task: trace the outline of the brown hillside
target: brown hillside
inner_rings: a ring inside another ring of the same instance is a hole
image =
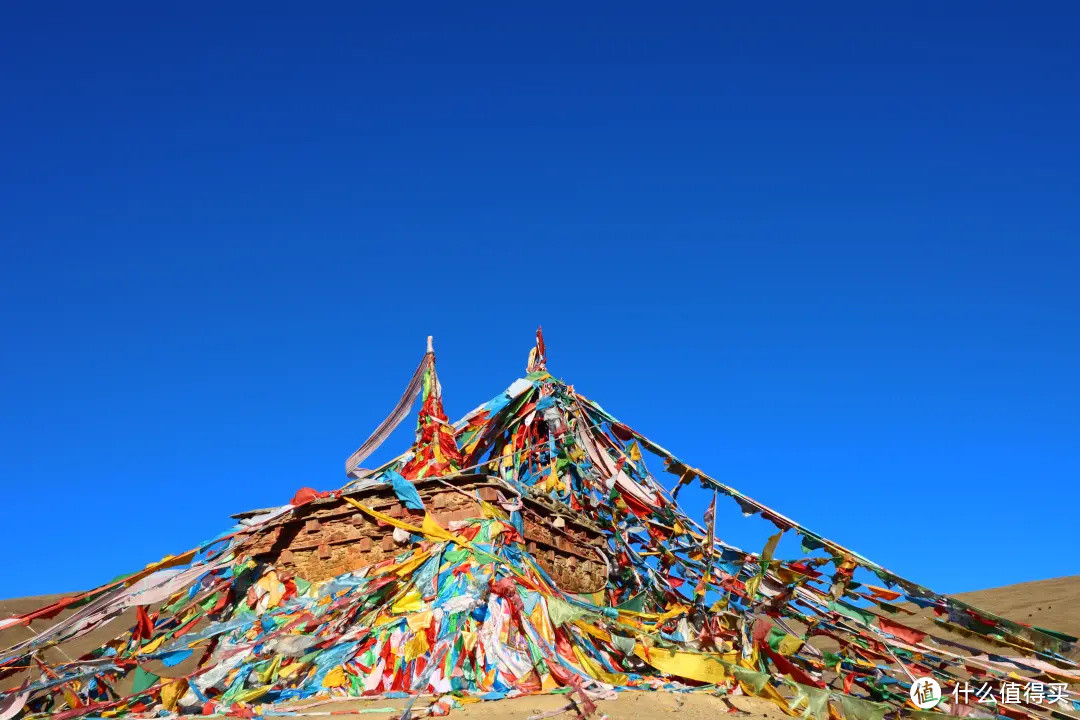
[[[1080,637],[1080,575],[1027,582],[990,589],[957,594],[952,596],[971,605],[1017,622],[1040,627]],[[942,634],[941,629],[934,626],[932,614],[928,612],[916,617],[911,617],[905,622],[913,627]]]

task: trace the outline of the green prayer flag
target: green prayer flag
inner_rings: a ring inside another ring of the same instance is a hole
[[[774,626],[770,629],[765,641],[773,651],[783,655],[790,655],[797,651],[803,644],[803,639],[785,632]]]
[[[805,703],[806,707],[801,711],[801,717],[807,720],[828,720],[828,709],[829,691],[789,681],[787,684],[795,690],[797,696],[789,702],[790,707],[797,710],[799,706]]]
[[[885,713],[892,709],[890,705],[863,700],[846,694],[834,693],[833,697],[838,703],[841,715],[847,720],[882,720]]]
[[[754,693],[760,693],[763,688],[767,683],[770,677],[768,673],[758,672],[739,666],[731,665],[730,669],[732,673],[739,682],[747,686]]]
[[[557,597],[548,597],[548,613],[554,625],[561,626],[567,623],[590,614],[587,610],[568,603]]]
[[[616,606],[620,609],[636,612],[644,612],[645,601],[647,598],[647,592],[643,591],[635,596]]]
[[[829,609],[856,621],[868,626],[872,624],[876,617],[874,614],[840,601],[833,601],[828,604]]]
[[[160,677],[143,669],[141,666],[136,666],[133,682],[132,693],[139,693],[155,685],[160,679]]]
[[[636,643],[636,638],[621,636],[613,633],[611,635],[612,642],[619,651],[628,656],[633,654]]]

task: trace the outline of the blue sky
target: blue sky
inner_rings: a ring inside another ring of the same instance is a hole
[[[555,3],[524,7],[493,3],[185,6],[170,10],[137,5],[7,7],[0,28],[0,293],[0,441],[4,560],[0,597],[82,589],[193,545],[228,527],[230,512],[285,503],[301,485],[331,490],[343,483],[342,462],[392,406],[433,333],[448,412],[458,417],[522,375],[534,327],[544,323],[552,371],[687,461],[816,530],[924,584],[950,592],[1080,572],[1075,514],[1080,453],[1077,172],[1080,162],[1075,4],[920,3],[884,9],[858,4],[779,3],[761,15],[733,3]],[[728,508],[719,534],[758,549],[771,527]],[[381,457],[408,444],[412,428],[402,428]]]

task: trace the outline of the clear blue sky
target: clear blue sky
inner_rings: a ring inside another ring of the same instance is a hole
[[[745,3],[622,3],[394,3],[181,5],[168,12],[139,5],[6,6],[0,26],[0,345],[0,439],[4,560],[0,597],[81,589],[187,548],[229,526],[228,513],[287,502],[298,487],[337,488],[344,460],[392,406],[433,333],[449,412],[458,417],[522,375],[534,326],[544,323],[552,371],[675,453],[807,525],[935,589],[957,591],[1080,572],[1076,526],[1080,461],[1080,249],[1077,6],[1015,3],[772,4],[768,14],[746,14]],[[750,525],[731,507],[721,517],[720,534],[741,541]],[[396,436],[393,450],[409,443],[411,426]]]

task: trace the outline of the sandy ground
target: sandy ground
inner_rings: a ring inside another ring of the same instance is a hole
[[[1017,621],[1080,636],[1080,576],[1071,576],[955,595],[958,599]],[[721,699],[705,693],[676,693],[633,691],[619,694],[617,699],[598,702],[599,710],[612,720],[655,720],[673,713],[685,720],[703,720],[725,714],[728,708]],[[451,712],[450,718],[474,718],[478,720],[509,720],[555,711],[566,706],[567,700],[563,695],[539,695],[500,701],[475,703]],[[350,715],[382,718],[399,717],[405,701],[376,699],[360,700],[350,699],[308,706],[310,716]],[[736,697],[731,700],[737,708],[748,713],[747,720],[777,720],[785,716],[769,701],[751,697]],[[64,646],[59,652],[75,657],[99,645],[113,636],[121,624],[113,622],[110,626]],[[0,618],[27,612],[53,601],[60,596],[40,596],[0,601]],[[22,627],[0,632],[0,647],[5,648],[28,637],[28,630]],[[931,618],[913,617],[904,620],[910,625],[930,630],[933,625]],[[43,630],[56,620],[34,623],[34,631]],[[415,704],[414,711],[426,707],[429,701],[421,697]],[[570,719],[574,713],[566,712],[557,717]],[[58,654],[54,659],[62,662]]]
[[[715,718],[728,712],[728,707],[723,700],[705,692],[679,693],[640,691],[627,691],[618,694],[616,699],[597,701],[597,709],[611,720],[655,720],[662,717],[676,717],[680,720],[703,720]],[[567,698],[562,695],[535,695],[499,701],[474,703],[451,711],[449,718],[468,718],[472,720],[509,720],[556,712],[568,706]],[[399,717],[406,704],[403,700],[370,699],[366,700],[345,700],[319,704],[299,704],[292,709],[317,717],[316,713],[323,713],[369,715],[376,718]],[[779,720],[787,717],[770,701],[755,697],[739,696],[731,698],[732,704],[750,720]],[[415,715],[428,705],[428,699],[422,698],[412,706]],[[576,717],[574,711],[567,709],[563,713],[551,716],[564,720]]]

